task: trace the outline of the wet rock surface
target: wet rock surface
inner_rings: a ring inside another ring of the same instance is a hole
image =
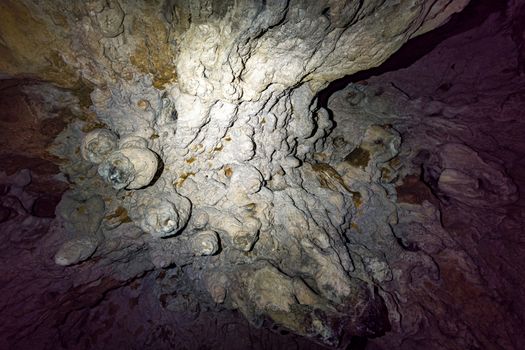
[[[110,0],[81,3],[60,1],[5,3],[3,17],[26,16],[53,35],[45,42],[39,35],[33,39],[43,51],[41,57],[30,57],[13,36],[27,38],[28,33],[10,20],[0,25],[3,48],[18,60],[0,60],[0,71],[11,76],[35,76],[55,84],[13,79],[1,97],[5,112],[0,119],[16,135],[29,135],[27,146],[16,137],[5,138],[2,157],[10,167],[0,170],[1,274],[0,348],[18,349],[165,348],[262,349],[266,348],[433,349],[519,349],[525,346],[521,333],[524,302],[517,270],[523,265],[522,242],[523,120],[522,28],[516,19],[525,6],[516,0],[497,6],[486,1],[468,5],[465,16],[481,13],[479,24],[464,28],[460,13],[468,1],[260,2],[198,1],[133,2]],[[442,36],[427,54],[406,68],[378,73],[399,57],[394,52],[417,35],[408,45]],[[38,172],[38,167],[18,161],[29,157],[54,163],[54,171]],[[57,52],[65,75],[56,77],[56,60],[42,59]],[[454,16],[449,25],[425,34]]]

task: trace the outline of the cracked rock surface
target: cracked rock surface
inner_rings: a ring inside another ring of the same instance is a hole
[[[0,348],[19,349],[163,349],[167,348],[258,349],[272,348],[429,349],[523,349],[523,296],[518,293],[523,227],[522,181],[523,177],[523,27],[518,19],[525,7],[519,0],[494,5],[488,1],[467,5],[468,1],[122,1],[24,1],[3,1],[0,25],[1,51],[0,68],[6,93],[1,123],[17,130],[32,125],[51,125],[33,129],[26,145],[12,136],[0,155],[10,166],[0,172],[1,227]],[[437,39],[428,54],[402,69],[385,69],[414,46]],[[46,172],[25,159],[36,159],[56,166]],[[33,29],[20,26],[13,18],[25,18]],[[477,24],[464,20],[474,13]]]

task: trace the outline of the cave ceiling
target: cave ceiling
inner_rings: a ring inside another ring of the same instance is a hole
[[[525,349],[524,326],[525,297],[521,272],[525,266],[523,191],[525,178],[525,4],[523,0],[493,1],[487,0],[317,1],[183,0],[3,0],[0,6],[0,349],[510,349]]]

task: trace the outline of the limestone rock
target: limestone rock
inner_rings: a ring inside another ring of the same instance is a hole
[[[57,265],[66,266],[72,265],[83,261],[89,258],[93,254],[97,247],[97,242],[92,238],[88,238],[84,237],[78,239],[69,241],[63,244],[55,255],[54,260]]]
[[[203,231],[196,234],[193,238],[193,246],[195,255],[202,255],[206,256],[208,255],[212,255],[218,252],[220,248],[220,244],[217,237],[217,233],[213,231]]]
[[[486,163],[480,158],[478,154],[467,146],[462,144],[455,144],[451,143],[442,146],[440,151],[441,165],[443,170],[439,176],[438,183],[438,188],[448,196],[473,206],[484,206],[503,205],[511,203],[517,199],[517,191],[516,187],[512,181],[504,172],[500,167],[494,164],[492,166]]]
[[[81,150],[83,158],[95,164],[99,164],[103,162],[116,149],[118,140],[116,135],[115,135],[106,129],[97,129],[87,134],[83,140]]]
[[[413,115],[431,116],[438,109],[451,115],[457,110],[433,102],[421,106],[392,87],[385,96],[363,84],[355,84],[333,96],[328,104],[322,101],[323,90],[333,80],[380,65],[410,39],[442,24],[468,4],[466,0],[438,1],[170,1],[25,1],[0,4],[7,21],[0,21],[1,73],[12,75],[29,74],[65,87],[74,87],[79,77],[89,99],[54,141],[53,154],[62,159],[61,169],[72,188],[57,207],[57,220],[26,222],[27,211],[10,198],[2,217],[10,227],[23,221],[26,228],[48,227],[50,234],[41,247],[60,247],[53,262],[63,266],[75,265],[60,273],[71,274],[67,291],[85,293],[87,301],[77,308],[72,306],[56,317],[57,339],[88,339],[60,327],[70,325],[78,310],[104,305],[114,289],[141,290],[149,298],[140,305],[136,298],[120,310],[137,308],[145,315],[159,315],[155,322],[128,319],[130,324],[143,326],[128,332],[136,338],[148,333],[144,344],[132,344],[148,348],[174,347],[178,340],[166,337],[163,330],[177,327],[176,317],[197,319],[199,312],[222,313],[237,311],[254,327],[278,328],[328,346],[345,348],[356,337],[378,337],[391,329],[402,335],[418,332],[425,320],[442,318],[418,309],[425,291],[439,284],[441,268],[454,259],[474,282],[478,279],[466,256],[450,253],[461,248],[437,226],[439,215],[431,202],[397,205],[396,180],[420,174],[433,190],[469,206],[484,207],[489,202],[506,205],[515,201],[517,189],[500,168],[491,165],[471,149],[439,138],[427,147],[439,154],[418,165],[412,161],[423,146],[403,133],[424,123]],[[101,336],[85,346],[127,347],[129,336],[119,346],[112,337]],[[21,13],[30,25],[20,25],[11,15]],[[90,325],[91,315],[81,315],[82,324]],[[53,99],[70,97],[67,93],[53,93]],[[403,303],[411,298],[409,290],[418,296],[413,303]],[[26,45],[33,30],[35,45]],[[30,344],[16,339],[13,346]],[[42,253],[46,262],[54,259]]]
[[[138,189],[146,186],[150,184],[158,170],[158,162],[157,157],[153,152],[146,148],[128,147],[124,147],[114,152],[100,164],[98,171],[101,176],[116,189]]]
[[[189,200],[175,192],[162,192],[158,189],[164,191],[165,185],[163,181],[162,181],[147,189],[131,194],[124,204],[127,208],[131,219],[145,231],[154,237],[161,238],[169,237],[175,235],[185,228],[190,217],[191,213],[191,203]]]

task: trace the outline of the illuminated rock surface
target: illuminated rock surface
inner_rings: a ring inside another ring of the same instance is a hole
[[[469,1],[268,1],[105,1],[4,1],[0,21],[3,118],[0,184],[1,256],[0,349],[246,348],[455,349],[519,349],[525,347],[521,333],[524,301],[520,279],[523,212],[519,181],[525,178],[523,99],[523,29],[518,18],[525,8],[518,0],[496,5],[484,0],[459,13]]]

